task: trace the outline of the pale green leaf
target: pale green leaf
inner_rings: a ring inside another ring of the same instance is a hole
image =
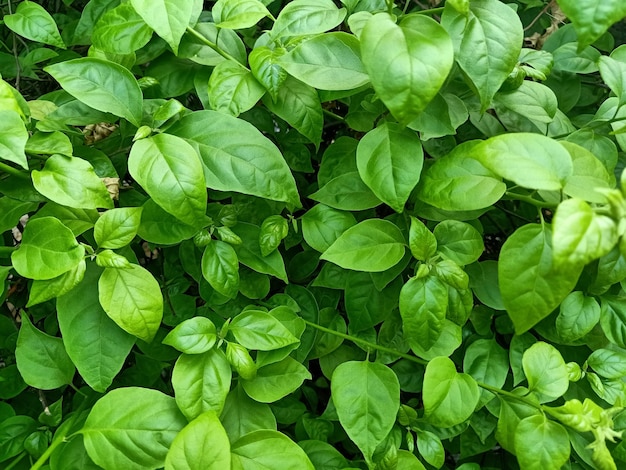
[[[165,461],[165,470],[222,470],[230,468],[230,445],[229,438],[218,417],[214,411],[208,411],[196,418],[183,428],[173,441]]]
[[[200,12],[194,8],[195,0],[131,0],[131,4],[136,11],[143,19],[160,37],[164,39],[176,54],[182,37],[190,23],[195,23]]]
[[[148,468],[156,469],[164,465],[167,453],[175,437],[185,426],[187,422],[179,410],[174,399],[157,390],[135,387],[115,389],[98,400],[91,410],[84,426],[80,431],[84,438],[85,447],[89,455],[94,462],[104,468],[113,469],[144,470]]]
[[[133,177],[146,191],[159,206],[185,223],[192,226],[197,225],[205,215],[207,199],[206,188],[204,183],[201,162],[195,149],[183,139],[174,135],[166,134],[159,134],[138,141],[133,144],[128,161],[129,171]]]
[[[421,143],[416,133],[392,123],[386,123],[367,133],[360,141],[357,150],[357,165],[360,176],[378,198],[399,213],[403,212],[406,203],[410,195],[420,178],[423,162],[423,152]]]
[[[79,245],[70,229],[65,226],[54,217],[43,217],[29,221],[25,229],[19,249],[12,253],[11,258],[13,266],[20,275],[33,279],[45,280],[54,278],[74,268],[84,258],[85,250],[83,246]]]
[[[90,58],[82,58],[56,63],[43,69],[59,82],[63,89],[82,102],[99,111],[110,113],[126,119],[139,128],[141,122],[143,105],[141,90],[137,81],[130,71],[120,65],[100,59]]]
[[[517,63],[522,48],[524,35],[522,25],[517,13],[511,8],[498,0],[472,0],[469,13],[461,12],[447,1],[441,23],[452,39],[455,60],[472,83],[480,98],[482,111],[490,106],[492,98],[507,78]]]
[[[348,229],[322,254],[321,258],[334,263],[345,269],[351,269],[356,271],[375,272],[385,271],[398,263],[404,255],[405,249],[404,237],[398,227],[389,221],[378,219],[368,219]]]
[[[206,187],[221,191],[234,191],[275,200],[287,202],[298,207],[300,206],[299,195],[292,175],[278,148],[257,129],[245,121],[213,111],[199,111],[187,115],[171,127],[168,131],[186,140],[196,149],[202,160]]]
[[[27,384],[38,389],[47,390],[55,389],[71,383],[75,372],[75,368],[64,347],[62,339],[51,336],[37,329],[31,322],[27,314],[23,315],[15,352],[15,359],[21,376]]]
[[[400,388],[397,376],[391,369],[380,363],[348,361],[341,364],[334,370],[331,381],[331,395],[341,424],[350,438],[357,446],[365,457],[366,461],[370,461],[376,448],[385,438],[393,426],[400,403]]]
[[[158,282],[147,270],[137,265],[131,265],[130,267],[121,269],[115,268],[106,268],[98,281],[99,300],[102,307],[109,317],[125,331],[147,342],[151,341],[159,328],[163,314],[163,299]]]
[[[376,93],[394,116],[403,126],[416,118],[436,95],[446,79],[452,67],[454,58],[452,41],[444,29],[434,20],[424,15],[406,16],[398,26],[387,13],[379,13],[370,18],[360,35],[362,59]],[[389,50],[394,50],[394,54],[389,54]]]
[[[56,203],[74,208],[83,209],[112,208],[113,202],[103,182],[96,174],[91,164],[80,158],[57,154],[48,158],[42,170],[33,170],[32,175],[33,184],[36,190]]]

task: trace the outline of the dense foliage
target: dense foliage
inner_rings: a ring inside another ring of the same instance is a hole
[[[626,466],[626,410],[626,188],[620,186],[626,157],[626,51],[607,30],[626,15],[623,0],[433,0],[429,2],[378,0],[67,0],[52,2],[3,0],[0,30],[0,291],[0,466],[5,469],[91,470],[359,469],[614,469]]]

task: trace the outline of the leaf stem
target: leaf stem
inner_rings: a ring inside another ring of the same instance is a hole
[[[336,114],[328,110],[324,109],[323,108],[323,113],[330,117],[331,117],[342,122],[346,121],[345,120],[343,117]]]
[[[23,172],[4,163],[0,162],[0,171],[4,171],[6,173],[22,178],[29,178],[28,174]]]
[[[244,67],[239,61],[229,54],[221,49],[217,44],[211,41],[191,27],[187,26],[186,31],[192,35],[197,39],[203,43],[208,46],[224,58],[228,60],[234,61]]]
[[[428,361],[419,358],[405,353],[402,353],[394,349],[385,347],[356,337],[333,330],[303,319],[306,324],[323,332],[334,335],[365,346],[369,349],[372,349],[391,354],[421,365],[427,365]]]
[[[499,395],[514,399],[520,401],[541,411],[543,411],[543,406],[525,397],[517,395],[511,392],[495,387],[489,385],[481,382],[477,382],[478,386],[497,395]]]
[[[420,14],[434,15],[442,13],[444,11],[444,7],[437,7],[439,8],[434,8],[423,10],[415,11],[415,13]]]
[[[533,198],[529,196],[519,194],[512,192],[508,191],[504,194],[512,199],[528,203],[537,207],[542,208],[556,209],[559,205],[556,203],[550,203],[545,201],[541,201]]]

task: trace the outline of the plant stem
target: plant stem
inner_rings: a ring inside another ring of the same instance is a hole
[[[342,122],[346,120],[343,117],[336,114],[328,110],[324,109],[323,108],[323,113],[330,117],[331,117]]]
[[[191,27],[187,26],[186,31],[203,43],[208,46],[224,58],[228,60],[232,60],[246,68],[245,66],[239,63],[239,61],[229,54],[221,49],[216,43],[214,43],[198,32]]]
[[[368,348],[391,354],[421,365],[426,365],[430,362],[420,358],[394,350],[353,336],[335,331],[304,319],[305,324],[326,333],[334,335],[362,345]],[[478,386],[497,395],[508,397],[520,401],[541,411],[543,411],[542,405],[538,404],[527,398],[499,388],[480,382],[476,382]]]
[[[495,387],[489,385],[481,382],[477,382],[478,386],[497,395],[504,396],[510,398],[515,399],[535,408],[541,411],[543,411],[542,405],[538,404],[527,398],[522,396],[517,395],[511,392]]]
[[[434,8],[416,11],[415,12],[415,13],[420,14],[434,15],[442,13],[444,11],[444,7],[437,7],[439,8]]]
[[[337,336],[362,345],[368,348],[391,354],[421,365],[427,365],[428,361],[419,358],[405,353],[402,353],[396,350],[375,344],[365,340],[327,328],[312,322],[303,319],[306,324],[321,331]]]
[[[546,201],[540,201],[529,196],[523,195],[518,194],[513,192],[507,191],[505,196],[509,196],[512,199],[528,203],[540,208],[546,208],[553,209],[557,208],[558,204],[554,203],[544,202]]]
[[[14,168],[4,163],[0,162],[0,171],[4,171],[6,173],[22,178],[28,178],[28,174]]]
[[[15,458],[12,463],[5,467],[5,470],[10,470],[17,466],[17,464],[21,462],[23,458],[28,454],[24,451]]]

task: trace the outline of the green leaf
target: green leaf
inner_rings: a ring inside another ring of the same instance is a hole
[[[137,265],[131,265],[124,269],[106,268],[100,278],[98,284],[100,304],[109,317],[125,331],[147,342],[151,342],[159,327],[163,313],[163,299],[158,282],[147,270]]]
[[[189,225],[194,225],[205,216],[207,199],[206,190],[202,175],[202,165],[194,148],[183,139],[174,135],[164,134],[159,134],[138,141],[133,144],[128,161],[129,171],[133,177],[146,191],[158,205],[168,212]]]
[[[578,47],[580,51],[595,41],[603,35],[611,25],[626,17],[626,5],[619,0],[606,0],[601,5],[593,0],[559,0],[558,3],[562,11],[570,20],[573,24],[578,37]]]
[[[375,207],[381,204],[381,202],[363,181],[357,171],[350,171],[337,176],[329,181],[321,188],[308,196],[311,199],[336,209],[348,211],[356,211],[370,209]]]
[[[373,86],[378,96],[401,124],[406,125],[418,116],[435,96],[444,83],[452,67],[454,59],[453,45],[448,34],[436,21],[424,15],[406,16],[398,26],[387,13],[379,13],[369,19],[360,35],[362,59]],[[394,54],[389,54],[389,50],[395,50]]]
[[[541,123],[549,123],[553,121],[558,108],[558,103],[557,98],[553,91],[545,85],[535,82],[524,80],[520,87],[513,91],[497,93],[493,99],[494,106],[497,113],[509,111],[520,115],[527,119]]]
[[[618,106],[626,105],[626,63],[620,61],[607,56],[601,56],[598,61],[598,65],[600,73],[604,82],[618,98]]]
[[[194,419],[207,411],[214,411],[219,414],[223,407],[230,388],[232,375],[230,366],[223,352],[219,349],[212,349],[201,354],[182,354],[177,361],[172,372],[172,384],[175,393],[176,403],[184,415],[190,420]]]
[[[117,64],[99,59],[91,58],[81,58],[58,63],[48,66],[44,70],[59,82],[63,89],[82,102],[99,111],[110,113],[126,119],[136,126],[140,126],[143,106],[141,90],[134,76],[125,68]]]
[[[526,188],[545,190],[559,190],[563,188],[567,179],[573,172],[572,160],[569,154],[557,141],[541,135],[526,133],[514,133],[492,137],[473,149],[472,156],[487,168],[502,177]]]
[[[262,255],[267,256],[278,248],[282,240],[288,235],[289,227],[287,220],[283,217],[279,215],[274,215],[266,218],[263,222],[260,229],[259,243]]]
[[[316,36],[302,43],[278,60],[278,64],[284,68],[288,73],[301,81],[314,88],[324,90],[351,90],[367,84],[370,80],[361,61],[359,41],[355,36],[342,32],[334,32]]]
[[[436,254],[437,250],[437,240],[431,231],[418,219],[410,215],[409,247],[414,258],[420,261],[426,261]]]
[[[387,270],[397,264],[403,257],[405,250],[405,242],[402,233],[397,226],[388,221],[379,219],[368,219],[348,229],[322,254],[321,258],[334,263],[345,269],[369,272],[379,272]]]
[[[105,248],[114,249],[121,248],[129,244],[133,240],[137,233],[141,218],[142,207],[129,207],[127,208],[119,208],[108,210],[102,214],[96,223],[94,229],[94,235],[96,242],[100,248]]]
[[[103,14],[98,21],[95,26],[92,33],[92,40],[93,46],[104,51],[117,54],[130,54],[144,47],[151,40],[153,31],[144,21],[141,16],[137,13],[130,3],[123,3]]]
[[[502,247],[498,266],[499,284],[504,304],[514,325],[517,334],[523,333],[550,314],[573,289],[582,269],[581,265],[572,263],[555,265],[553,258],[551,227],[534,224],[528,224],[516,230],[507,240]]]
[[[115,389],[99,399],[93,407],[80,433],[83,434],[85,447],[89,455],[94,462],[104,468],[122,468],[130,470],[143,470],[147,468],[158,468],[164,465],[167,453],[174,439],[187,423],[184,417],[179,411],[174,399],[156,390],[134,387]]]
[[[167,42],[176,55],[178,52],[178,47],[182,37],[190,23],[195,23],[197,17],[192,18],[192,14],[195,12],[194,5],[194,0],[131,0],[130,2],[135,10],[152,29],[162,38]]]
[[[275,22],[270,34],[273,38],[278,39],[284,37],[310,35],[318,34],[332,29],[341,24],[346,15],[346,8],[338,9],[331,0],[295,0],[288,3],[281,11]]]
[[[311,247],[320,252],[327,250],[339,237],[345,231],[356,224],[356,220],[352,214],[348,212],[339,211],[322,204],[318,204],[302,215],[302,232],[305,240]]]
[[[8,161],[18,164],[24,169],[28,169],[28,164],[25,153],[25,149],[29,136],[28,132],[21,117],[17,112],[10,110],[0,110],[0,154],[2,159]]]
[[[288,283],[287,276],[283,259],[279,251],[275,251],[264,257],[259,244],[260,228],[254,225],[245,223],[239,223],[233,228],[233,232],[243,240],[241,244],[236,246],[235,249],[240,262],[251,269],[260,273],[271,275]]]
[[[30,40],[47,44],[64,49],[66,48],[55,21],[51,15],[42,6],[30,1],[23,1],[18,6],[14,14],[4,16],[3,20],[6,26],[14,32]]]
[[[53,202],[48,202],[31,218],[52,217],[57,219],[64,225],[71,230],[76,237],[88,230],[92,228],[99,217],[99,212],[95,209],[77,209],[57,204]]]
[[[255,25],[262,19],[267,16],[271,16],[265,5],[258,0],[218,0],[212,8],[213,19],[219,28],[236,29],[242,29],[249,28]]]
[[[237,117],[240,114],[250,109],[259,101],[266,91],[262,84],[259,83],[251,71],[236,61],[230,60],[226,60],[218,64],[213,70],[209,79],[208,90],[208,95],[211,106],[214,110]],[[259,0],[254,0],[257,4]]]
[[[133,337],[121,329],[106,315],[99,302],[97,287],[97,280],[102,270],[95,268],[91,262],[83,281],[68,293],[59,297],[57,303],[58,321],[67,353],[77,368],[79,373],[88,385],[95,390],[102,393],[111,385],[114,378],[120,371],[135,341]]]
[[[601,312],[600,323],[603,331],[609,340],[621,348],[626,349],[626,299],[619,297],[607,296],[603,296],[601,300]]]
[[[417,447],[420,454],[427,463],[437,468],[441,468],[445,461],[445,451],[440,439],[438,436],[430,432],[417,430],[416,434],[417,440]]]
[[[73,147],[68,136],[58,131],[47,133],[37,132],[30,137],[26,145],[26,152],[33,154],[48,155],[52,155],[57,153],[65,155],[71,156],[73,152]]]
[[[532,470],[559,470],[570,458],[570,445],[568,433],[564,427],[542,415],[536,415],[522,419],[517,426],[515,433],[515,451],[521,468]]]
[[[254,76],[268,91],[274,103],[278,98],[278,93],[280,88],[287,76],[286,71],[278,63],[279,59],[287,52],[284,48],[271,49],[266,46],[257,46],[250,53],[248,59],[251,71]]]
[[[228,342],[226,346],[226,357],[229,363],[242,379],[249,380],[253,380],[256,376],[257,366],[246,348],[236,343]]]
[[[33,306],[64,294],[71,290],[82,281],[86,268],[85,260],[83,258],[75,267],[56,277],[48,280],[34,280],[31,285],[27,307]]]
[[[74,268],[84,258],[85,250],[83,246],[79,245],[71,231],[55,218],[51,217],[43,217],[28,221],[19,249],[12,253],[11,258],[13,266],[20,275],[33,279],[45,280],[54,278]]]
[[[463,371],[473,377],[477,382],[481,382],[496,388],[503,388],[509,371],[509,360],[507,352],[493,339],[478,339],[467,348],[463,361]],[[486,403],[494,396],[485,390],[482,390],[480,403]]]
[[[459,11],[447,2],[440,22],[452,39],[455,60],[473,85],[480,98],[482,112],[489,107],[494,96],[516,65],[523,43],[523,28],[517,13],[505,4],[497,0],[475,0],[470,3],[469,14]]]
[[[203,317],[195,317],[184,321],[179,324],[171,331],[167,335],[163,340],[163,344],[169,345],[186,354],[200,354],[212,349],[217,340],[216,327],[210,319]]]
[[[593,352],[588,358],[587,363],[595,372],[605,378],[612,379],[620,379],[626,375],[626,352],[620,350],[598,349]]]
[[[418,136],[413,132],[393,123],[385,123],[369,132],[360,140],[357,150],[357,167],[362,180],[369,186],[377,197],[399,213],[403,212],[406,203],[412,191],[419,181],[423,163],[423,151]]]
[[[222,470],[230,468],[231,462],[229,438],[218,417],[214,411],[209,411],[197,417],[182,429],[173,441],[165,461],[165,470]]]
[[[243,470],[262,470],[271,468],[273,470],[288,470],[292,469],[315,470],[313,466],[303,449],[296,444],[283,434],[273,430],[258,430],[245,435],[232,443],[231,448],[231,456],[233,467]]]
[[[454,363],[447,357],[436,357],[430,361],[426,367],[423,389],[423,400],[425,413],[424,417],[435,426],[446,428],[454,426],[463,422],[471,416],[479,400],[480,392],[474,379],[469,375],[462,373],[457,373]]]
[[[495,204],[504,194],[506,190],[506,185],[497,174],[484,167],[472,154],[472,149],[480,144],[476,141],[470,141],[461,144],[454,148],[452,152],[445,156],[437,159],[433,164],[425,168],[416,190],[419,199],[440,209],[452,211],[462,211],[482,209]]]
[[[137,234],[143,239],[156,244],[167,245],[175,244],[191,238],[197,233],[200,227],[198,227],[199,223],[205,221],[201,219],[192,226],[184,223],[174,216],[164,210],[155,202],[149,198],[142,207],[141,219]]]
[[[559,204],[553,220],[553,234],[552,239],[554,260],[557,264],[561,262],[572,262],[584,265],[609,253],[618,241],[617,226],[611,218],[596,213],[587,202],[579,199],[569,199]]]
[[[555,347],[543,342],[537,342],[524,352],[522,359],[522,366],[529,385],[529,390],[537,395],[541,402],[550,402],[562,396],[567,390],[569,386],[569,382],[567,368],[563,359],[560,353]]]
[[[438,250],[444,257],[449,259],[462,266],[470,264],[478,260],[484,251],[484,245],[482,235],[470,224],[454,220],[444,220],[435,227],[433,233],[436,238]]]
[[[292,175],[278,148],[250,123],[213,111],[200,111],[189,114],[168,129],[169,132],[185,139],[196,149],[202,160],[206,186],[219,191],[233,191],[274,200],[287,202],[300,208],[299,195]]]
[[[256,377],[252,380],[242,380],[240,381],[246,393],[255,400],[264,403],[272,403],[284,397],[293,392],[301,386],[304,380],[311,379],[311,375],[307,368],[300,363],[290,357],[287,357],[281,361],[261,367],[257,371]]]
[[[340,364],[334,371],[331,381],[331,393],[340,423],[350,438],[361,451],[367,461],[371,461],[375,449],[387,436],[393,427],[400,404],[400,388],[397,377],[393,371],[385,365],[377,363],[351,361]]]
[[[252,400],[248,396],[239,384],[228,394],[220,419],[228,434],[231,440],[234,441],[251,432],[259,430],[276,430],[276,419],[271,410],[269,405]]]
[[[75,368],[64,347],[62,339],[51,336],[37,329],[25,313],[22,317],[22,322],[17,340],[17,346],[15,352],[15,358],[20,375],[29,386],[44,390],[52,390],[71,383],[75,372]]]
[[[567,149],[572,159],[573,167],[573,173],[568,177],[563,191],[567,194],[573,197],[577,197],[591,202],[602,203],[606,203],[606,196],[605,191],[613,188],[612,178],[607,170],[606,163],[601,160],[588,150],[574,143],[566,142],[560,142]]]
[[[3,420],[0,430],[0,459],[4,462],[9,459],[18,455],[24,450],[24,441],[29,435],[37,430],[38,424],[35,420],[28,416],[19,415],[21,416],[11,416]]]
[[[229,330],[234,336],[239,344],[247,348],[251,349],[268,351],[280,348],[298,342],[298,339],[277,319],[272,314],[258,310],[247,310],[233,318],[229,326]]]
[[[103,182],[96,174],[91,164],[83,159],[56,154],[48,158],[42,170],[33,170],[32,175],[33,184],[36,190],[56,203],[74,208],[83,209],[112,208],[113,202]]]
[[[561,303],[559,313],[556,319],[556,328],[561,338],[567,342],[572,342],[581,338],[591,331],[600,320],[601,310],[600,306],[595,298],[585,296],[583,292],[579,291],[574,291],[567,296]]]
[[[402,319],[403,329],[405,338],[414,349],[417,344],[426,351],[433,346],[441,335],[443,330],[448,301],[448,289],[445,283],[437,277],[433,276],[420,277],[416,276],[408,280],[400,292],[399,306]]]
[[[101,267],[110,268],[126,268],[130,267],[130,263],[127,258],[112,251],[112,250],[107,249],[99,252],[96,257],[96,264]]]
[[[203,276],[216,291],[228,298],[234,298],[237,294],[240,282],[239,271],[239,261],[235,249],[228,243],[218,240],[212,240],[206,247],[203,254],[201,267]]]
[[[267,109],[285,121],[318,147],[321,140],[324,122],[322,106],[317,91],[308,85],[288,75],[278,89],[276,96],[272,100],[266,97],[263,102]]]
[[[344,294],[344,303],[345,309],[350,325],[350,332],[358,332],[374,327],[386,319],[397,306],[398,302],[398,295],[401,288],[401,283],[399,279],[389,285],[379,290],[377,285],[372,277],[372,273],[358,272],[351,272],[347,277]],[[336,288],[340,286],[332,286]]]

